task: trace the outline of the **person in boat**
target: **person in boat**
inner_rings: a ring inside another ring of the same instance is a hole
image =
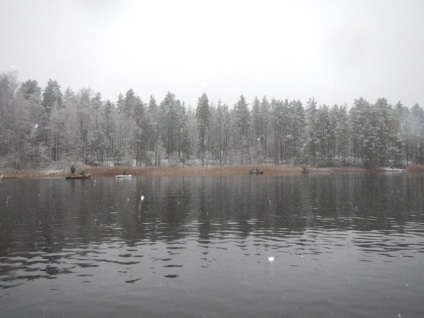
[[[76,169],[74,165],[72,165],[70,169],[72,175],[74,175],[74,173]]]
[[[85,170],[81,171],[80,175],[83,176],[85,176],[85,171],[83,171]]]
[[[303,169],[304,174],[305,173],[309,172],[309,169],[306,167],[302,167]]]

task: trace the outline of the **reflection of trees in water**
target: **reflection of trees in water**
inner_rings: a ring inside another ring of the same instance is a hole
[[[400,231],[408,216],[408,210],[422,211],[422,200],[419,199],[422,194],[422,184],[418,184],[416,179],[398,175],[389,176],[385,175],[347,175],[340,175],[262,178],[223,178],[211,184],[212,189],[207,189],[204,185],[196,187],[192,197],[199,197],[199,215],[198,219],[199,239],[203,240],[208,238],[215,233],[231,233],[243,237],[256,232],[260,233],[266,231],[283,235],[303,231],[307,228],[332,229],[344,230],[348,229],[363,230],[373,230],[388,229],[396,226]],[[226,198],[223,200],[215,200],[218,198]]]
[[[365,253],[410,256],[411,250],[423,251],[421,241],[412,236],[422,230],[423,218],[424,178],[419,176],[371,174],[367,175],[320,175],[273,177],[194,177],[144,178],[122,181],[101,178],[95,181],[31,180],[15,180],[0,189],[0,259],[4,264],[0,286],[12,286],[15,282],[8,282],[15,270],[22,271],[24,279],[49,278],[61,273],[71,272],[75,266],[93,266],[91,254],[100,255],[105,251],[98,244],[117,246],[143,244],[158,241],[169,242],[167,253],[176,253],[180,245],[196,237],[202,247],[211,247],[210,243],[231,241],[248,253],[265,249],[317,254],[329,250],[335,245],[351,244]],[[62,252],[74,249],[81,259],[77,264],[63,265],[63,259],[74,255]],[[404,229],[413,245],[402,244]]]
[[[0,253],[8,250],[25,251],[40,249],[60,250],[64,246],[70,247],[122,237],[131,246],[142,240],[159,240],[170,241],[183,239],[188,235],[197,234],[200,242],[207,242],[216,237],[242,238],[265,235],[282,237],[303,233],[307,228],[368,231],[373,230],[391,230],[402,231],[409,220],[423,222],[424,178],[418,176],[373,174],[341,174],[334,175],[267,177],[163,177],[122,180],[99,179],[95,181],[31,180],[17,180],[6,187],[4,183],[0,193]],[[141,202],[142,194],[145,199]]]
[[[208,193],[206,189],[205,183],[205,179],[203,177],[200,182],[200,186],[198,198],[198,216],[197,221],[198,221],[199,243],[208,243],[210,238],[210,234],[211,228],[210,223],[210,215],[213,208],[210,204],[209,200],[212,196],[212,200],[216,199],[215,198],[215,193]],[[225,203],[225,199],[222,197],[218,197],[217,204],[221,205],[224,200]],[[218,181],[220,185],[221,184],[220,180]]]
[[[152,241],[161,240],[175,240],[185,238],[184,226],[189,213],[190,200],[192,191],[189,179],[184,177],[162,178],[157,177],[138,180],[132,198],[131,203],[127,204],[125,210],[121,210],[120,217],[122,224],[124,238],[133,243],[141,239],[147,239]],[[143,195],[144,201],[140,200]]]
[[[377,174],[368,174],[361,178],[357,177],[353,191],[352,199],[354,203],[354,214],[356,217],[353,225],[356,230],[381,230],[390,229],[394,227],[401,231],[410,216],[410,212],[420,210],[418,206],[422,204],[422,197],[412,194],[416,191],[417,183],[417,179],[413,177],[407,177],[403,175],[396,175],[389,177]],[[422,188],[422,184],[419,188]]]
[[[249,177],[155,178],[143,180],[141,189],[136,190],[136,197],[140,197],[141,193],[146,193],[146,199],[140,212],[132,206],[129,213],[121,215],[124,231],[134,241],[141,239],[160,240],[174,240],[184,238],[188,230],[193,232],[193,223],[197,229],[200,242],[207,242],[214,237],[233,237],[244,238],[250,235],[272,235],[283,236],[303,233],[308,228],[345,230],[350,229],[361,230],[388,229],[394,226],[401,228],[408,217],[408,211],[421,209],[422,181],[400,175],[369,175],[339,174],[341,175],[296,176],[253,178]]]
[[[295,228],[302,227],[304,222],[303,217],[299,215],[296,207],[300,206],[301,194],[298,186],[290,187],[290,182],[280,182],[282,178],[239,178],[221,177],[206,185],[195,187],[196,191],[192,197],[198,198],[197,210],[198,214],[198,220],[199,240],[207,240],[212,236],[245,238],[253,232],[272,229],[278,227]]]
[[[0,252],[5,254],[11,251],[18,252],[31,250],[34,248],[35,238],[45,241],[39,233],[39,228],[38,224],[42,221],[38,219],[39,195],[39,191],[30,191],[38,188],[38,181],[28,182],[28,186],[25,186],[24,182],[20,180],[14,180],[8,184],[4,183],[5,185],[0,193],[0,218],[1,222],[0,231]]]
[[[0,201],[3,202],[3,195],[10,199],[10,205],[0,209],[0,256],[7,264],[10,256],[20,257],[20,263],[12,263],[2,269],[2,277],[8,277],[9,270],[13,274],[17,269],[22,271],[17,280],[13,283],[20,284],[19,279],[33,280],[41,277],[49,278],[58,274],[71,272],[69,268],[63,267],[61,260],[65,255],[60,252],[65,248],[72,248],[80,244],[84,241],[88,242],[92,239],[83,236],[81,223],[82,217],[86,217],[84,205],[81,205],[81,192],[84,185],[67,184],[68,187],[63,187],[62,180],[17,180],[7,186],[7,192],[0,193]]]

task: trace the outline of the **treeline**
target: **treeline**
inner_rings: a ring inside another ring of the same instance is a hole
[[[378,99],[374,104],[362,98],[356,99],[353,105],[318,105],[312,97],[304,106],[299,100],[254,99],[250,104],[242,95],[235,105],[230,106],[220,102],[210,102],[206,94],[199,97],[197,105],[193,108],[188,107],[170,92],[159,102],[152,95],[149,101],[142,101],[131,88],[124,95],[120,94],[116,102],[102,99],[101,94],[85,88],[76,93],[69,88],[63,91],[57,81],[50,80],[43,90],[35,79],[19,84],[16,73],[2,73],[0,77],[0,161],[2,165],[18,168],[40,167],[55,162],[84,162],[90,164],[116,164],[146,166],[177,165],[227,165],[261,163],[284,164],[299,164],[317,166],[404,166],[412,163],[423,164],[424,111],[417,103],[410,108],[399,103],[392,105],[384,98]]]

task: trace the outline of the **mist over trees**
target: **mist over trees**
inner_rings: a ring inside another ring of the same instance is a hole
[[[27,168],[37,168],[57,162],[67,163],[82,162],[89,164],[115,164],[149,166],[271,164],[326,166],[359,166],[366,167],[389,166],[401,166],[424,163],[424,110],[417,104],[408,107],[399,102],[392,106],[385,98],[380,98],[373,103],[362,98],[356,99],[352,105],[320,105],[312,98],[304,105],[298,100],[280,100],[265,97],[247,101],[243,94],[234,105],[210,101],[206,93],[199,97],[197,105],[189,108],[170,91],[159,102],[152,95],[148,101],[142,101],[132,89],[118,96],[116,101],[103,100],[100,94],[86,87],[75,92],[69,88],[63,90],[57,81],[50,80],[43,89],[36,80],[18,81],[16,73],[0,73],[0,163],[2,167]]]

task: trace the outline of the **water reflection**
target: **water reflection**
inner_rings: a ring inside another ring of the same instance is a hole
[[[296,177],[232,178],[227,177],[211,178],[144,178],[129,180],[98,179],[93,182],[72,182],[65,183],[61,180],[47,180],[13,181],[1,190],[0,202],[2,206],[0,252],[32,251],[46,248],[56,252],[72,244],[99,242],[121,237],[130,247],[140,240],[163,241],[180,240],[187,236],[198,235],[198,240],[207,243],[212,238],[230,235],[241,238],[266,234],[278,237],[300,234],[309,229],[372,231],[396,231],[401,232],[413,222],[423,222],[423,178],[417,177],[397,176],[369,175],[340,175]]]
[[[0,191],[0,288],[11,290],[29,281],[60,280],[70,275],[84,285],[104,284],[105,279],[112,284],[123,282],[128,285],[153,284],[155,275],[173,280],[183,277],[196,286],[203,276],[191,281],[188,274],[196,273],[196,265],[216,279],[230,280],[220,272],[229,264],[246,269],[255,277],[256,266],[285,261],[288,268],[305,273],[305,259],[309,258],[311,271],[319,271],[322,265],[335,257],[341,262],[346,259],[354,272],[365,263],[375,261],[376,256],[387,262],[403,259],[418,259],[418,264],[423,262],[424,242],[423,210],[424,178],[419,176],[371,174],[363,175],[339,175],[268,177],[158,177],[115,180],[106,178],[91,180],[3,180]],[[279,269],[272,267],[269,273],[276,276]],[[407,265],[416,271],[415,262]],[[310,288],[310,281],[302,287]]]

